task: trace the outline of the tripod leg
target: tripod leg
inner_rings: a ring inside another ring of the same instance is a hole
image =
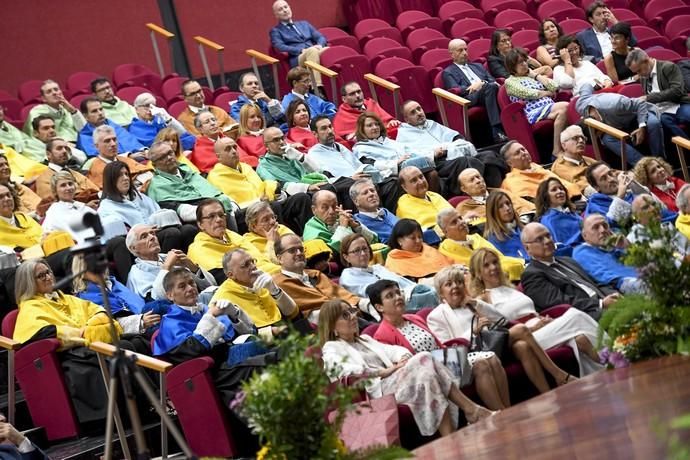
[[[111,373],[105,360],[101,354],[97,354],[104,381],[107,382],[108,400],[106,426],[106,435],[104,460],[112,460],[113,420],[116,426],[120,442],[125,458],[130,459],[131,455],[127,442],[126,435],[119,410],[116,404],[117,394],[118,378],[116,372]]]

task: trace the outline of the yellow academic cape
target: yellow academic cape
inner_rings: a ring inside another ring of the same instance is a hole
[[[684,235],[685,237],[690,239],[690,214],[685,214],[679,213],[677,218],[675,222],[676,227],[680,233]]]
[[[244,236],[245,241],[255,246],[258,250],[266,255],[270,258],[272,256],[273,248],[273,242],[269,242],[266,237],[264,237],[253,232],[246,232]],[[287,227],[279,223],[278,232],[280,236],[288,234],[293,234],[294,232]]]
[[[441,195],[430,191],[426,193],[426,199],[418,198],[408,194],[402,195],[399,199],[396,214],[399,218],[407,218],[415,220],[425,229],[436,227],[436,217],[441,210],[452,207]]]
[[[57,336],[61,343],[61,349],[69,348],[73,346],[86,345],[94,341],[113,342],[110,333],[110,328],[107,315],[102,307],[91,302],[57,291],[58,301],[49,299],[42,295],[37,295],[20,303],[13,339],[19,342],[24,343],[31,339],[35,334],[45,327],[50,326],[56,326]],[[115,322],[116,330],[119,336],[123,332],[119,323]],[[84,328],[83,336],[80,330]]]
[[[488,248],[496,251],[499,255],[500,262],[503,270],[507,272],[510,280],[513,281],[519,280],[525,268],[525,260],[518,258],[505,256],[488,241],[478,234],[468,234],[467,239],[471,244],[471,248],[454,240],[444,239],[439,247],[439,251],[456,262],[467,266],[474,251],[481,248]]]
[[[13,148],[4,145],[0,143],[0,153],[2,153],[6,156],[13,177],[17,177],[22,179],[22,181],[26,178],[34,178],[42,173],[48,166],[35,161],[16,152]]]
[[[563,180],[573,183],[583,192],[588,185],[585,175],[588,166],[595,162],[595,159],[588,157],[583,157],[582,164],[578,165],[563,158],[561,154],[551,166],[551,171]]]
[[[277,323],[283,318],[276,302],[270,294],[268,289],[264,288],[255,293],[235,281],[228,279],[222,283],[213,296],[212,301],[217,299],[228,300],[237,305],[247,314],[258,328],[260,328]],[[299,309],[295,309],[295,315],[299,313]]]
[[[199,169],[190,161],[188,157],[187,157],[183,154],[179,154],[177,157],[179,163],[188,166],[192,171],[196,173],[200,173]]]
[[[241,248],[247,251],[257,262],[257,267],[263,271],[272,274],[280,272],[280,266],[273,263],[260,251],[255,246],[248,242],[240,235],[227,229],[225,236],[227,243],[212,237],[204,232],[199,232],[188,249],[188,258],[206,271],[222,268],[222,259],[225,253],[233,249]]]
[[[9,224],[3,219],[0,219],[0,246],[27,248],[40,244],[43,231],[41,226],[32,218],[21,212],[15,212],[14,215],[17,225],[16,227]]]
[[[522,170],[512,169],[505,177],[501,187],[521,197],[535,197],[539,184],[545,180],[551,178],[556,178],[560,180],[566,188],[570,197],[581,195],[580,187],[568,181],[561,178],[552,172],[543,168],[535,163],[531,163],[531,170]]]
[[[394,248],[388,255],[385,265],[388,269],[402,276],[416,278],[422,278],[432,276],[445,267],[454,264],[453,260],[442,254],[436,249],[423,243],[423,249],[421,253],[417,253]]]
[[[240,170],[236,170],[220,163],[216,163],[208,174],[207,180],[238,204],[243,209],[255,202],[260,200],[265,194],[269,201],[275,200],[275,194],[278,183],[272,180],[263,181],[258,175],[252,167],[244,163],[239,163],[238,166]]]

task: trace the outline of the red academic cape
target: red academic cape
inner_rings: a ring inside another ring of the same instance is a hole
[[[356,123],[358,118],[364,111],[354,108],[344,103],[340,105],[333,121],[334,128],[337,135],[345,138],[356,131]],[[363,101],[367,112],[372,112],[379,116],[385,125],[395,118],[388,113],[376,102],[372,98],[368,98]],[[387,128],[387,135],[394,140],[397,136],[397,127]]]

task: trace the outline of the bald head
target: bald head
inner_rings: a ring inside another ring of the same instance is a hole
[[[423,126],[427,119],[426,115],[423,109],[419,103],[413,100],[407,100],[403,105],[403,114],[405,122],[413,126]]]
[[[223,165],[236,169],[239,162],[239,156],[236,143],[231,137],[220,137],[214,144],[214,151],[218,157],[218,161]]]
[[[468,63],[467,43],[461,39],[454,39],[449,42],[448,49],[452,59],[454,63],[464,65]]]
[[[651,195],[647,194],[641,194],[636,196],[632,203],[632,211],[634,219],[639,223],[643,225],[648,225],[651,221],[656,220],[658,221],[661,217],[659,207],[657,203]]]
[[[469,196],[485,196],[487,191],[486,184],[480,172],[474,168],[466,168],[459,174],[458,179],[461,191]]]
[[[543,262],[550,262],[554,260],[555,246],[552,236],[547,227],[540,223],[533,222],[526,225],[523,229],[520,237],[523,245],[531,258]]]
[[[423,174],[419,168],[413,166],[409,166],[402,169],[399,173],[399,178],[401,186],[404,190],[408,194],[418,198],[425,198],[428,190],[428,184]]]
[[[333,192],[325,190],[320,190],[314,194],[312,198],[312,211],[315,217],[316,217],[327,225],[331,226],[337,222],[339,215],[339,209],[337,197]]]
[[[602,247],[606,245],[610,236],[612,235],[608,222],[604,216],[600,214],[591,214],[584,219],[582,229],[582,236],[585,242],[596,247]]]
[[[279,128],[275,127],[269,127],[264,129],[263,136],[263,140],[268,152],[275,155],[279,156],[283,156],[283,146],[285,146],[284,134]]]

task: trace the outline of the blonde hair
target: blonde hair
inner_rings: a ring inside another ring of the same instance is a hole
[[[486,287],[482,278],[481,279],[481,274],[487,255],[494,255],[499,263],[499,284],[502,286],[513,287],[508,278],[505,272],[500,265],[500,256],[496,251],[490,248],[478,248],[472,255],[469,262],[469,266],[471,278],[469,288],[470,295],[477,296],[485,292]]]
[[[57,187],[59,181],[70,181],[76,184],[76,181],[73,175],[68,171],[63,170],[57,173],[52,176],[50,181],[51,191],[55,199],[59,201],[57,194]]]
[[[335,333],[335,324],[342,314],[342,309],[343,305],[349,306],[343,299],[336,299],[334,300],[330,300],[324,303],[319,310],[318,329],[319,343],[321,347],[327,342],[338,339]]]
[[[455,264],[443,268],[438,272],[436,274],[433,279],[435,290],[442,299],[441,288],[447,281],[455,281],[464,286],[465,286],[465,279],[466,267],[459,264]]]
[[[252,114],[251,112],[254,111],[261,117],[262,123],[261,129],[263,129],[267,126],[261,110],[257,105],[250,103],[243,105],[240,111],[239,130],[239,136],[245,135],[249,133],[248,125],[249,119]]]
[[[642,158],[638,161],[633,169],[633,173],[636,180],[642,185],[647,186],[651,185],[649,177],[647,170],[648,166],[655,162],[659,163],[666,171],[670,177],[673,175],[673,167],[669,163],[662,159],[658,157],[653,157],[647,156]]]

